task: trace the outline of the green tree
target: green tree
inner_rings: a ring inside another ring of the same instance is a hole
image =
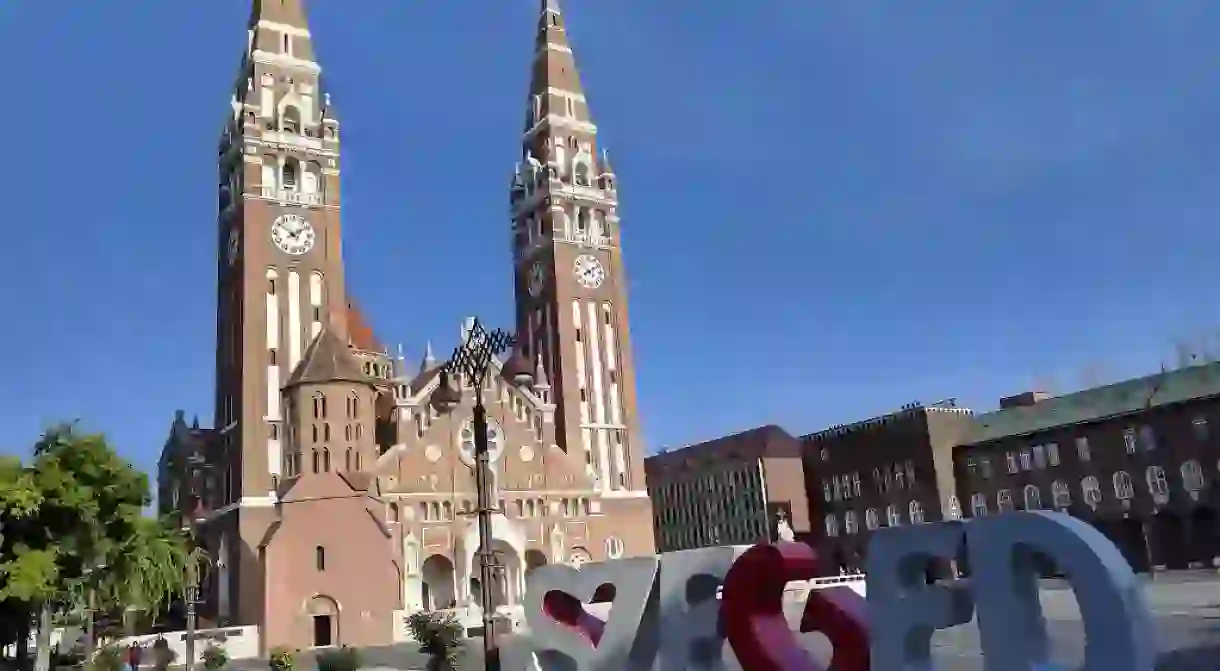
[[[20,485],[10,498],[16,502],[14,509],[0,508],[4,536],[0,543],[0,600],[23,601],[38,618],[38,655],[35,668],[44,671],[49,663],[49,632],[53,612],[85,609],[88,595],[94,596],[93,607],[100,610],[134,607],[155,614],[184,592],[187,562],[197,560],[183,531],[142,514],[151,500],[147,476],[120,457],[101,434],[80,434],[74,425],[66,424],[51,429],[35,444],[32,461],[24,469],[7,463],[0,476]]]
[[[0,554],[0,572],[7,557],[15,556],[17,550],[16,543],[10,543],[5,553],[5,522],[14,522],[32,515],[37,511],[41,498],[31,476],[17,457],[5,455],[0,457]],[[28,634],[31,616],[28,603],[16,598],[0,597],[0,647],[16,643],[22,651]],[[23,552],[28,552],[28,548],[23,548]],[[24,564],[29,565],[28,559]]]

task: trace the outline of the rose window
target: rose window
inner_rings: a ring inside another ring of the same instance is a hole
[[[459,432],[458,444],[461,458],[466,465],[473,465],[475,458],[475,441],[473,419],[464,422]],[[501,429],[496,423],[489,420],[487,428],[488,458],[491,463],[497,462],[503,451],[504,445],[504,435]]]

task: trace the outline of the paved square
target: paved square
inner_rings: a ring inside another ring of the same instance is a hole
[[[1200,572],[1163,575],[1147,583],[1147,595],[1156,619],[1160,659],[1156,668],[1160,671],[1215,671],[1220,668],[1220,575]],[[1075,599],[1062,583],[1048,581],[1042,592],[1042,602],[1052,641],[1053,661],[1069,669],[1079,668],[1084,652],[1084,636]],[[972,623],[936,633],[933,639],[936,671],[983,671],[976,626]],[[418,652],[416,645],[409,645],[365,649],[365,669],[412,671],[425,668],[426,658]],[[471,640],[461,669],[482,669],[481,641]],[[250,660],[235,664],[233,668],[248,669],[266,668],[265,664]],[[306,655],[300,668],[307,669],[314,667]]]

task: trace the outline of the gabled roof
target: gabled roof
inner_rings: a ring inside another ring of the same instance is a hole
[[[360,366],[346,344],[342,342],[331,327],[327,325],[319,334],[305,352],[301,361],[284,386],[288,388],[310,383],[345,382],[354,382],[367,384],[372,381],[363,374]]]

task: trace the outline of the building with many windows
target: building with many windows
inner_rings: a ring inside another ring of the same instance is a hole
[[[818,510],[821,519],[814,523],[810,541],[823,557],[823,573],[862,569],[871,533],[881,528],[958,518],[961,510],[954,492],[953,450],[970,426],[971,412],[950,400],[931,405],[910,404],[899,411],[852,424],[832,427],[803,437],[803,457],[808,505]]]
[[[976,417],[970,432],[955,453],[957,495],[967,515],[975,517],[1017,510],[1063,510],[1091,522],[1117,543],[1132,564],[1141,569],[1210,566],[1220,560],[1217,520],[1220,487],[1220,362],[1193,366],[1056,397],[1027,393],[1004,400],[999,410]]]
[[[651,456],[645,460],[649,494],[651,498],[657,547],[662,552],[727,545],[751,544],[766,540],[803,538],[809,530],[809,512],[806,505],[799,441],[779,427],[767,425],[739,433]]]

